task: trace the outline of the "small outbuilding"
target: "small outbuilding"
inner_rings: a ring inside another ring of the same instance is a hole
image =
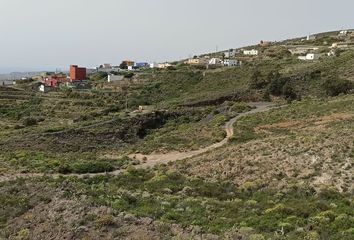
[[[299,56],[298,59],[303,60],[311,61],[312,60],[317,60],[324,56],[324,54],[320,53],[308,53],[307,55],[303,56]]]
[[[121,81],[124,79],[124,76],[120,75],[115,75],[112,74],[108,75],[108,82]]]

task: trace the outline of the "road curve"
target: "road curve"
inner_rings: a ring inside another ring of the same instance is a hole
[[[165,164],[179,160],[183,160],[189,158],[202,154],[214,149],[224,146],[234,134],[233,126],[236,121],[242,117],[253,114],[267,111],[271,109],[275,105],[268,102],[256,102],[248,104],[254,108],[247,112],[241,113],[227,122],[225,125],[226,137],[221,141],[204,148],[196,150],[185,152],[171,152],[164,154],[152,154],[148,155],[138,154],[132,154],[128,156],[138,160],[142,163],[134,167],[142,169],[153,167],[160,164]],[[55,173],[57,174],[39,173],[23,173],[8,175],[0,175],[0,183],[3,182],[14,180],[18,178],[24,178],[26,179],[36,177],[42,177],[46,176],[55,178],[64,177],[75,177],[82,178],[87,177],[102,176],[107,174],[115,176],[120,174],[125,171],[124,169],[111,172],[103,173],[97,173],[75,174],[63,174]]]

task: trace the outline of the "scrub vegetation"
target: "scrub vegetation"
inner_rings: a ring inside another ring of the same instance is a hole
[[[265,47],[256,46],[263,54],[246,61],[240,66],[209,69],[189,66],[180,62],[167,69],[148,69],[127,74],[125,80],[115,83],[104,83],[105,74],[97,73],[90,76],[93,88],[88,90],[61,89],[46,94],[35,91],[34,82],[20,83],[14,87],[0,87],[0,239],[251,239],[314,239],[354,239],[353,173],[354,147],[353,131],[354,127],[354,54],[353,50],[337,51],[333,57],[325,57],[315,61],[300,61],[287,50],[286,44],[295,45],[303,44],[300,39],[292,39]],[[327,32],[311,43],[325,49],[338,38]],[[191,157],[171,162],[166,161],[170,153],[179,156],[192,152],[198,152]],[[255,102],[270,101],[274,107],[258,112]]]

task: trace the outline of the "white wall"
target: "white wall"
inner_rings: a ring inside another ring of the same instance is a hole
[[[118,75],[108,75],[108,82],[119,81],[123,80],[124,78],[124,76]]]
[[[244,50],[243,53],[245,55],[258,55],[258,50],[253,49],[251,50]]]
[[[238,61],[236,60],[230,59],[232,60],[226,59],[228,60],[224,60],[223,64],[225,65],[223,66],[237,66],[238,65]]]

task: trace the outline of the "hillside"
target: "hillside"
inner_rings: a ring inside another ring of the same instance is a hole
[[[261,52],[258,56],[242,57],[242,64],[237,66],[209,68],[188,65],[180,61],[168,69],[147,69],[135,72],[132,79],[111,83],[94,79],[90,90],[61,89],[48,93],[37,92],[32,85],[24,83],[11,87],[0,86],[0,239],[261,239],[354,239],[354,192],[353,175],[354,153],[354,49],[350,47],[336,51],[333,56],[325,56],[313,61],[300,60],[287,50],[295,46],[317,46],[319,52],[327,53],[333,43],[353,40],[338,38],[338,32],[317,34],[316,40],[304,41],[301,37],[263,46],[249,46],[244,49],[255,48]]]

